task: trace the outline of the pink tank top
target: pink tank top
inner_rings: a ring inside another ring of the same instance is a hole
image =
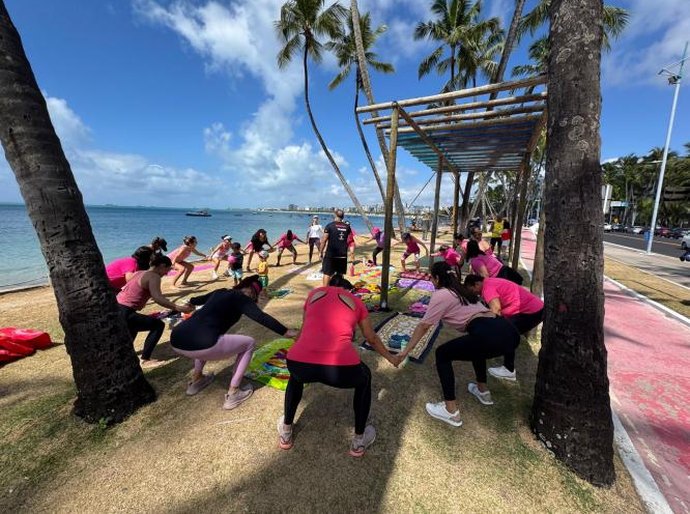
[[[149,290],[141,287],[140,282],[143,275],[147,271],[139,271],[132,276],[131,280],[126,283],[124,287],[117,296],[117,300],[119,304],[133,309],[137,311],[143,309],[147,302],[151,297]]]

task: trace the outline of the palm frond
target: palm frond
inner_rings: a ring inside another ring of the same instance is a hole
[[[418,78],[420,79],[431,72],[432,69],[436,67],[443,53],[443,46],[440,46],[420,63],[418,70]]]
[[[349,75],[351,71],[352,66],[349,64],[342,68],[342,69],[334,79],[330,82],[328,86],[329,90],[333,90],[345,81],[345,80]]]
[[[297,52],[301,49],[302,45],[302,39],[300,35],[296,35],[289,39],[283,48],[278,52],[277,59],[278,67],[282,69],[286,67],[290,63]]]

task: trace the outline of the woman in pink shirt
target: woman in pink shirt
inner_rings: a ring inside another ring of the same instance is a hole
[[[287,232],[281,235],[277,242],[273,244],[278,248],[277,262],[276,266],[280,266],[281,257],[284,251],[287,250],[292,253],[293,259],[293,265],[295,265],[297,257],[297,252],[293,245],[293,242],[296,241],[306,244],[305,241],[302,240],[290,230],[287,230]]]
[[[402,234],[402,241],[406,244],[406,248],[401,258],[402,271],[406,271],[406,267],[405,263],[407,258],[412,255],[414,259],[416,270],[418,273],[420,270],[420,255],[421,251],[420,246],[424,248],[426,254],[428,255],[428,249],[425,244],[410,233],[409,232]]]
[[[352,338],[358,325],[364,336],[376,351],[397,367],[400,361],[386,349],[371,325],[366,307],[361,300],[350,293],[352,285],[339,274],[333,274],[328,286],[314,289],[307,297],[304,308],[304,319],[301,331],[287,355],[287,365],[290,375],[285,395],[284,415],[278,421],[279,447],[286,450],[293,447],[292,428],[295,414],[302,397],[304,384],[318,382],[332,387],[348,389],[354,388],[355,433],[350,448],[350,456],[361,457],[373,442],[376,434],[374,427],[367,424],[371,401],[371,373],[368,367],[361,362],[359,354],[352,345]]]
[[[456,271],[458,278],[461,273],[460,268],[463,262],[463,256],[455,250],[447,245],[440,245],[438,252],[432,254],[432,257],[442,257],[449,266]]]
[[[484,405],[492,405],[493,403],[487,384],[486,359],[503,355],[516,350],[520,340],[520,336],[512,325],[503,318],[499,317],[478,301],[476,296],[460,283],[454,269],[444,262],[437,262],[431,268],[432,281],[437,289],[432,296],[426,313],[414,331],[406,348],[397,357],[405,358],[429,330],[440,321],[466,335],[451,340],[436,349],[436,366],[443,393],[444,401],[436,403],[426,403],[426,411],[433,417],[454,426],[461,426],[462,422],[459,413],[455,390],[455,379],[452,364],[456,360],[471,361],[476,375],[476,382],[468,383],[468,391],[472,394]]]
[[[138,332],[148,332],[141,355],[141,367],[155,367],[162,362],[151,358],[152,353],[164,330],[164,324],[162,320],[139,313],[145,306],[149,299],[152,299],[161,306],[179,312],[191,312],[195,309],[190,304],[178,305],[166,298],[161,291],[161,278],[170,271],[172,264],[170,259],[166,256],[157,254],[152,259],[148,270],[136,272],[117,296],[117,301],[125,319],[133,342]]]
[[[149,246],[141,246],[131,256],[115,260],[106,266],[106,272],[111,286],[117,294],[136,271],[148,270],[151,258],[154,252]]]
[[[523,282],[522,276],[512,268],[502,264],[494,255],[488,255],[481,251],[477,242],[473,240],[468,242],[466,258],[470,262],[471,273],[485,277],[495,277],[507,279],[519,285]]]

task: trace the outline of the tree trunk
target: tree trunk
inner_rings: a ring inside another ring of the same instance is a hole
[[[367,63],[362,38],[359,13],[357,0],[351,0],[351,14],[353,22],[353,28],[361,81],[365,94],[370,105],[375,104],[371,82],[369,77]],[[399,228],[402,234],[406,229],[405,224],[405,213],[397,182],[394,185],[394,197],[398,219]],[[377,140],[386,165],[386,169],[388,169],[389,163],[389,151],[385,139],[383,129],[376,128]],[[378,111],[374,111],[370,113],[372,117],[379,117]]]
[[[127,328],[107,279],[102,257],[98,248],[83,204],[82,197],[49,116],[46,104],[25,54],[21,41],[2,0],[0,2],[0,136],[6,157],[14,173],[45,258],[57,303],[60,322],[65,334],[65,346],[70,357],[77,393],[73,413],[89,422],[117,423],[123,420],[142,406],[155,400],[155,392],[146,380],[139,365]]]
[[[532,279],[530,288],[532,293],[541,297],[543,294],[544,271],[545,223],[545,212],[543,208],[540,211],[538,221],[539,224],[537,234],[537,239],[535,253]]]
[[[477,195],[477,200],[473,203],[472,208],[469,214],[469,219],[475,218],[480,202],[483,206],[483,199],[491,177],[492,171],[488,171],[484,173],[483,172],[480,182]]]
[[[354,105],[354,115],[359,136],[363,146],[365,153],[370,165],[378,187],[381,195],[382,203],[385,203],[385,194],[382,182],[375,163],[371,154],[359,120],[359,116],[357,114],[357,110],[359,102],[359,93],[361,80],[359,76],[359,70],[357,70],[356,87],[356,91]]]
[[[326,156],[349,196],[362,217],[369,230],[373,231],[373,226],[357,197],[336,163],[326,145],[318,129],[310,106],[309,95],[308,66],[308,55],[306,44],[303,55],[303,66],[305,90],[305,103],[309,118],[314,132]]]
[[[525,3],[525,0],[515,0],[515,8],[509,30],[504,43],[504,47],[501,58],[492,82],[496,83],[502,81],[505,73],[505,71],[517,37],[517,31],[520,19],[521,19]]]
[[[453,172],[454,178],[454,190],[453,199],[451,228],[454,240],[455,236],[458,232],[459,203],[460,193],[460,176],[458,172]]]
[[[548,146],[545,188],[546,243],[544,288],[545,296],[545,313],[531,421],[531,426],[538,437],[557,457],[582,478],[598,486],[610,486],[616,478],[613,463],[613,432],[607,372],[607,356],[603,334],[604,308],[603,285],[603,262],[600,148],[600,66],[602,34],[602,0],[553,0],[550,9],[550,43],[548,96]]]
[[[524,158],[522,171],[520,179],[520,189],[516,215],[514,219],[514,238],[515,242],[513,247],[512,260],[512,267],[517,270],[519,263],[522,227],[524,223],[524,216],[526,208],[528,187],[530,179],[530,172],[531,170],[530,159],[529,155]]]
[[[462,230],[466,227],[469,220],[467,219],[469,211],[469,202],[470,194],[473,182],[474,172],[468,172],[467,175],[463,196],[461,214],[460,226]]]

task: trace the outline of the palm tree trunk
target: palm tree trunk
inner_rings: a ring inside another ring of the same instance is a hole
[[[514,219],[514,241],[512,256],[512,267],[517,270],[519,263],[521,239],[522,228],[524,221],[524,214],[526,209],[528,188],[530,177],[531,166],[530,165],[530,156],[528,155],[524,159],[520,185],[519,198],[516,215]]]
[[[359,13],[357,0],[351,0],[351,13],[358,61],[361,81],[367,100],[370,105],[375,104],[371,82],[369,77],[367,63],[362,38]],[[405,224],[405,215],[403,203],[400,194],[397,182],[394,185],[394,198],[398,219],[399,228],[402,234],[406,229]],[[389,151],[385,139],[383,129],[376,128],[377,139],[388,171],[389,163]],[[371,112],[371,117],[378,117],[378,111]]]
[[[454,185],[453,202],[451,215],[452,217],[451,224],[451,228],[454,239],[458,231],[459,206],[460,188],[460,176],[458,172],[453,172],[454,180]]]
[[[536,248],[535,253],[532,279],[530,288],[532,293],[538,296],[543,296],[544,265],[544,254],[545,240],[544,236],[545,232],[545,211],[542,207],[539,214]]]
[[[460,226],[463,230],[467,225],[468,221],[469,205],[470,194],[473,182],[474,172],[468,172],[466,180],[465,187],[463,191],[463,195]]]
[[[480,182],[477,195],[477,199],[472,206],[472,208],[469,214],[469,219],[473,219],[475,217],[480,203],[483,203],[485,192],[491,177],[492,171],[489,171],[484,173],[480,179]]]
[[[6,157],[14,173],[45,258],[57,303],[60,322],[65,334],[65,345],[71,361],[77,392],[73,413],[89,422],[117,423],[126,418],[142,406],[155,400],[155,392],[146,380],[139,365],[127,328],[107,279],[102,257],[97,247],[78,187],[50,119],[45,100],[41,93],[17,32],[2,0],[0,1],[0,136]]]
[[[305,103],[309,118],[314,132],[326,156],[349,196],[362,217],[368,228],[372,232],[373,226],[357,197],[339,168],[327,147],[318,129],[310,106],[309,95],[308,66],[308,50],[306,44],[303,55],[303,66],[305,90]]]
[[[385,203],[385,194],[382,182],[375,163],[371,154],[359,120],[359,116],[357,114],[357,110],[359,102],[359,93],[361,80],[359,76],[359,70],[357,70],[356,87],[356,91],[354,105],[354,116],[357,128],[365,153],[370,165],[378,187],[381,195],[382,203]]]
[[[495,74],[493,78],[492,82],[497,83],[502,81],[505,73],[505,71],[517,37],[517,31],[520,19],[521,19],[525,3],[525,0],[515,0],[515,8],[508,33],[504,44],[504,48]]]
[[[604,220],[601,207],[600,124],[601,99],[600,70],[602,35],[602,0],[553,0],[550,9],[550,47],[548,92],[548,146],[545,188],[546,239],[550,245],[545,257],[545,314],[531,419],[532,428],[542,442],[567,466],[584,479],[598,486],[609,486],[616,480],[613,459],[613,432],[607,372],[607,353],[604,342],[603,248],[601,226]]]

